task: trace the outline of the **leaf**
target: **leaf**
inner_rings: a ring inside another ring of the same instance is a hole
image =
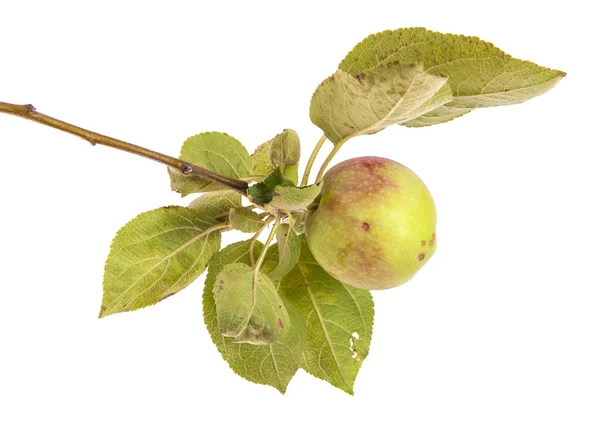
[[[264,224],[258,214],[245,207],[237,207],[229,211],[229,218],[230,226],[234,229],[244,232],[249,233],[253,233],[259,230]]]
[[[298,163],[294,165],[285,167],[284,174],[285,179],[289,182],[290,186],[295,186],[297,185],[299,180],[298,177],[298,170],[299,168]]]
[[[183,207],[164,207],[140,214],[119,230],[112,243],[105,267],[103,286],[103,297],[100,318],[119,312],[130,311],[152,305],[176,293],[190,284],[204,271],[213,255],[219,250],[221,237],[220,232],[213,229],[214,221],[195,210]]]
[[[269,153],[269,159],[271,164],[278,167],[283,171],[286,166],[292,166],[298,164],[300,157],[300,142],[298,134],[293,130],[289,129],[285,129],[282,133],[277,135],[271,142]]]
[[[224,133],[214,132],[204,132],[188,138],[184,143],[181,150],[180,159],[228,177],[237,178],[250,177],[251,159],[245,147],[236,139]],[[193,175],[185,175],[173,168],[168,168],[171,181],[171,188],[183,196],[193,193],[223,190],[225,186]]]
[[[272,172],[275,167],[269,160],[269,153],[272,140],[270,140],[262,144],[257,147],[254,152],[251,156],[252,163],[251,170],[251,175],[261,175],[266,176]]]
[[[239,343],[249,343],[259,345],[272,343],[281,338],[289,324],[289,316],[278,295],[275,286],[269,277],[260,272],[255,273],[253,268],[243,263],[233,263],[225,266],[217,276],[214,286],[214,292],[218,323],[221,334],[228,337],[234,337],[233,341]]]
[[[263,205],[270,202],[276,194],[275,189],[277,186],[284,185],[291,185],[292,183],[283,176],[279,168],[276,168],[273,172],[266,177],[263,181],[250,186],[247,192],[254,202],[259,205]]]
[[[231,338],[223,337],[219,331],[215,301],[213,294],[213,290],[216,277],[226,264],[237,263],[250,264],[250,241],[243,241],[227,246],[213,257],[210,263],[203,293],[203,309],[205,322],[212,340],[225,360],[235,373],[252,382],[273,386],[284,394],[288,384],[298,368],[305,339],[304,321],[297,314],[294,308],[282,297],[290,318],[290,325],[280,340],[268,345],[237,344]],[[263,246],[260,242],[256,242],[254,249],[254,255],[257,259]]]
[[[252,160],[252,166],[251,171],[252,175],[256,175],[267,176],[277,167],[270,162],[269,157],[269,152],[273,139],[258,146],[251,156]],[[291,181],[294,186],[298,184],[298,164],[286,166],[283,173],[285,178]]]
[[[422,63],[424,71],[432,75],[447,77],[454,98],[451,102],[403,124],[407,126],[423,126],[445,122],[467,113],[475,108],[505,105],[520,103],[546,92],[565,76],[564,72],[539,66],[531,62],[515,59],[489,43],[474,37],[434,32],[421,28],[407,28],[391,31],[386,31],[371,35],[358,44],[340,63],[339,68],[355,76],[373,69],[382,64],[394,62]]]
[[[296,309],[300,315],[306,318],[306,343],[303,354],[303,368],[312,375],[324,380],[348,393],[353,394],[354,381],[362,363],[368,353],[371,339],[374,315],[374,307],[372,297],[369,291],[359,289],[341,283],[329,275],[319,266],[310,252],[304,234],[300,237],[301,245],[301,255],[294,269],[281,279],[280,292]]]
[[[325,134],[334,144],[343,143],[350,138],[363,134],[374,134],[392,124],[400,124],[410,121],[447,103],[453,98],[445,77],[434,76],[425,72],[419,63],[385,63],[356,75],[338,69],[335,74],[324,81],[316,90],[311,100],[310,115],[312,122],[321,128]]]
[[[190,203],[188,207],[197,211],[207,217],[213,218],[217,221],[225,221],[229,216],[229,211],[233,208],[241,206],[241,195],[232,191],[219,191],[215,192],[205,193]]]
[[[274,189],[275,195],[269,204],[270,207],[282,210],[282,211],[299,212],[306,211],[307,207],[317,198],[321,190],[322,184],[320,183],[300,188],[294,187],[278,186]]]
[[[298,237],[289,224],[283,223],[278,226],[276,233],[278,256],[278,262],[276,268],[270,272],[268,274],[271,279],[275,280],[280,278],[289,272],[295,265],[300,255],[300,242]]]

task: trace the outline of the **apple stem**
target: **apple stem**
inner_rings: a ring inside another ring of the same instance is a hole
[[[319,183],[322,179],[327,167],[333,158],[337,153],[343,145],[343,143],[337,143],[332,150],[323,163],[318,173],[316,178],[315,183]]]
[[[93,146],[97,144],[110,147],[127,152],[150,159],[176,169],[185,175],[194,175],[223,185],[246,196],[249,184],[245,181],[227,177],[198,166],[179,159],[113,138],[78,127],[43,114],[36,111],[32,104],[20,105],[0,102],[0,112],[20,117],[78,136],[91,143]]]
[[[326,135],[324,133],[317,143],[310,156],[301,182],[301,186],[306,186],[315,160],[320,150],[327,139]]]

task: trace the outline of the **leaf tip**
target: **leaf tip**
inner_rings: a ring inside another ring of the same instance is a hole
[[[102,303],[98,317],[98,319],[101,319],[110,314],[105,311],[107,310],[106,306],[103,304]]]

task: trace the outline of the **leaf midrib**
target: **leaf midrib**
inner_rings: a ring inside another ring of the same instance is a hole
[[[383,122],[389,119],[398,108],[404,101],[408,93],[410,92],[414,85],[416,78],[412,78],[410,84],[407,88],[405,92],[384,117],[380,119],[378,116],[373,113],[374,118],[377,120],[368,127],[357,132],[349,135],[343,138],[339,141],[334,144],[338,145],[342,145],[350,139],[367,133],[376,129]],[[454,97],[451,97],[445,101],[447,102],[442,103],[432,110],[434,110],[452,101]],[[432,98],[443,87],[443,83],[437,90],[432,95],[428,100]],[[346,73],[352,77],[352,74],[346,72],[346,71],[341,70]],[[397,124],[410,121],[411,120],[406,120]],[[428,101],[426,100],[419,105],[420,106],[426,102]],[[337,134],[339,135],[339,132],[335,129]],[[447,78],[446,80],[445,85],[447,82]],[[370,106],[370,100],[369,103]]]
[[[175,250],[168,255],[164,257],[154,265],[147,270],[139,277],[124,291],[116,298],[109,304],[113,307],[107,307],[104,315],[112,314],[116,302],[122,299],[136,284],[159,265],[163,263],[164,261],[169,260],[175,255],[194,243],[199,239],[211,233],[215,229],[209,228],[195,236],[187,242],[183,244]]]
[[[328,333],[322,316],[310,287],[310,283],[301,267],[302,263],[300,260],[298,260],[297,267],[299,271],[307,286],[306,286],[313,308],[316,313],[324,333],[327,342],[340,375],[344,384],[350,393],[352,393],[352,388],[348,384],[345,377],[338,360],[330,338]]]

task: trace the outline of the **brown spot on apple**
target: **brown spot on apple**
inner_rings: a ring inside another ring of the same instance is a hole
[[[419,261],[422,261],[425,257],[425,253],[420,253],[418,257]]]
[[[368,231],[370,230],[370,226],[369,223],[365,222],[362,223],[362,228],[364,231]]]

